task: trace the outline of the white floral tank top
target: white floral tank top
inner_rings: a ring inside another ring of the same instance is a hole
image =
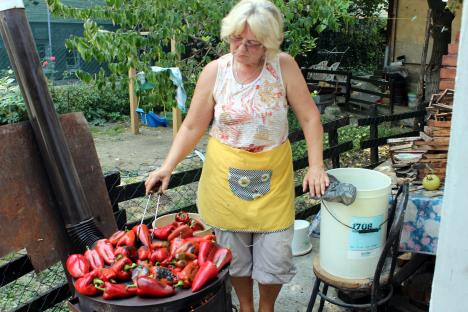
[[[218,71],[213,93],[215,103],[213,124],[209,134],[221,142],[229,146],[253,152],[259,152],[272,149],[285,141],[288,135],[288,124],[287,115],[288,107],[285,89],[282,79],[278,55],[271,61],[266,61],[260,75],[252,82],[245,84],[241,84],[236,81],[233,71],[233,54],[226,54],[218,59]]]

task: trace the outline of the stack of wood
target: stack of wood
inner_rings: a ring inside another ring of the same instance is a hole
[[[442,92],[433,95],[427,108],[428,114],[428,119],[427,124],[424,128],[424,132],[420,132],[420,136],[394,139],[389,139],[388,142],[393,164],[398,178],[409,182],[422,180],[428,174],[433,173],[439,176],[442,181],[445,179],[448,149],[450,137],[450,132],[453,104],[454,90],[447,89]]]
[[[428,119],[427,124],[424,128],[424,132],[419,133],[422,139],[423,140],[414,142],[421,148],[426,149],[426,152],[421,159],[417,177],[422,179],[427,174],[432,172],[444,180],[446,172],[447,156],[450,137],[450,133],[453,105],[454,90],[446,89],[446,90],[438,94],[433,95],[427,108],[428,114]]]
[[[414,143],[420,141],[422,137],[418,136],[416,137],[408,137],[389,139],[387,141],[393,166],[397,177],[398,183],[413,182],[418,179],[418,165],[426,151]]]

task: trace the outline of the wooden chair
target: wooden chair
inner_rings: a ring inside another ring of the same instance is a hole
[[[391,226],[388,232],[387,239],[377,265],[373,278],[363,279],[346,279],[329,274],[321,267],[319,257],[315,257],[313,264],[313,269],[316,279],[307,309],[307,312],[311,312],[314,306],[317,296],[321,297],[318,311],[321,312],[326,301],[338,306],[354,309],[364,309],[376,312],[378,306],[386,304],[393,295],[393,287],[392,282],[396,264],[396,259],[399,251],[400,235],[403,224],[404,214],[408,200],[408,184],[404,184],[399,189],[392,204],[391,210],[389,211],[388,222]],[[327,296],[328,287],[332,287],[339,291],[350,293],[361,293],[365,292],[370,295],[370,302],[361,304],[347,303],[340,299],[331,298]],[[324,283],[321,291],[320,284]]]

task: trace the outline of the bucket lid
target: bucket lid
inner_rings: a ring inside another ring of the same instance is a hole
[[[357,190],[357,197],[372,197],[386,193],[390,191],[391,183],[391,178],[384,174],[380,172],[373,170],[361,168],[337,168],[328,170],[327,173],[332,175],[337,178],[340,182],[347,183],[351,184],[355,186]]]

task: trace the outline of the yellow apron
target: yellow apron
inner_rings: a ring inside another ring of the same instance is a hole
[[[209,225],[220,229],[243,232],[272,232],[284,230],[294,223],[294,187],[291,146],[288,140],[272,150],[256,153],[234,148],[221,143],[214,138],[210,138],[206,150],[206,157],[198,187],[197,202],[198,209],[204,222]]]

